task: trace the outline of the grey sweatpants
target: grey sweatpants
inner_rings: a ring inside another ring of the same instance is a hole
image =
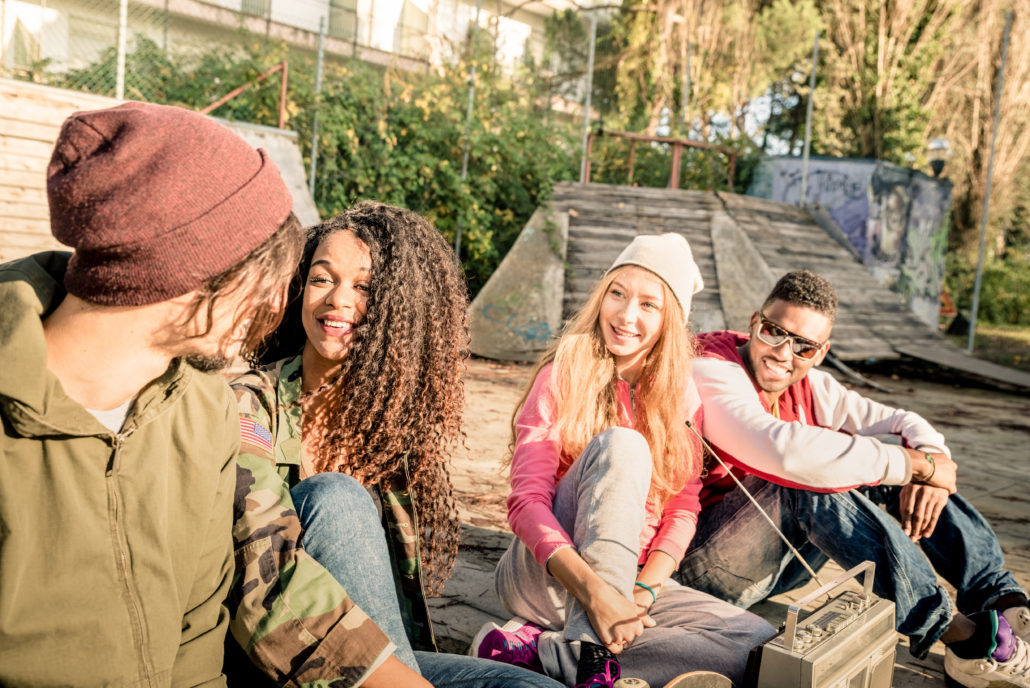
[[[552,510],[560,525],[570,534],[579,554],[604,581],[631,600],[637,573],[641,532],[645,524],[645,507],[653,467],[647,442],[636,430],[614,427],[595,436],[557,485]],[[713,670],[728,676],[738,685],[742,682],[748,651],[775,634],[771,626],[757,616],[668,579],[649,613],[658,625],[648,629],[618,656],[623,675],[644,679],[653,686],[661,686],[679,674],[694,670]],[[502,557],[494,574],[499,601],[511,612],[547,629],[537,641],[546,674],[573,686],[581,641],[601,644],[581,604],[535,560],[531,551],[516,537]]]

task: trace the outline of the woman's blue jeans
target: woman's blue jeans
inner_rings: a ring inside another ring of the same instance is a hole
[[[450,654],[413,651],[404,625],[385,535],[376,506],[367,490],[351,477],[337,473],[324,473],[305,479],[292,489],[291,493],[303,530],[301,543],[305,550],[340,582],[350,596],[396,645],[395,656],[420,673],[436,687],[495,688],[521,687],[536,688],[556,688],[559,684],[539,674],[516,667],[481,659]]]
[[[878,596],[896,602],[896,630],[910,638],[910,653],[921,659],[951,624],[955,609],[945,589],[937,583],[938,574],[957,589],[957,609],[966,614],[983,610],[1005,593],[1025,593],[1004,565],[1002,550],[990,526],[972,505],[956,493],[950,497],[931,536],[913,543],[898,523],[900,486],[869,486],[838,493],[822,493],[776,485],[751,475],[742,481],[815,570],[830,558],[846,569],[868,560],[875,562],[874,590]],[[726,495],[722,501],[701,511],[697,533],[679,569],[679,581],[746,608],[768,597],[798,587],[810,579],[806,571],[738,487]]]

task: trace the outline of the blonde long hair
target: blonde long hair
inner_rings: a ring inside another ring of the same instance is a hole
[[[552,375],[556,406],[555,428],[561,444],[563,462],[573,462],[596,434],[619,424],[615,360],[605,345],[599,321],[601,303],[615,279],[628,265],[606,274],[592,290],[586,303],[565,327],[559,340],[553,344],[538,362],[513,414],[511,449],[515,444],[515,423],[542,368],[553,362]],[[702,462],[700,448],[688,434],[684,422],[687,418],[685,387],[696,351],[696,343],[684,320],[683,312],[668,286],[662,281],[665,303],[662,332],[645,360],[636,399],[635,426],[648,442],[653,460],[651,495],[661,506],[681,490],[688,478],[700,474]]]

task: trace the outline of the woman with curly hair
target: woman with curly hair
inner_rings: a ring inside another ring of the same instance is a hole
[[[702,280],[686,240],[681,235],[639,236],[623,251],[540,363],[513,416],[508,521],[517,536],[498,564],[494,577],[502,604],[517,617],[503,627],[487,624],[472,643],[477,656],[529,667],[579,688],[611,688],[621,672],[660,687],[685,672],[705,670],[688,681],[741,682],[749,649],[772,636],[772,628],[758,617],[707,595],[678,585],[671,577],[694,533],[700,505],[702,450],[684,422],[701,423],[700,400],[689,371],[695,345],[687,324],[693,294],[702,289]]]
[[[466,290],[453,254],[440,234],[416,213],[373,202],[364,202],[310,230],[285,317],[255,369],[234,381],[240,412],[241,438],[235,509],[236,568],[230,599],[232,643],[226,673],[235,685],[260,684],[255,668],[280,685],[389,686],[552,686],[556,683],[527,671],[467,657],[436,653],[424,593],[439,593],[453,566],[460,530],[446,461],[462,443],[463,367],[467,353]]]

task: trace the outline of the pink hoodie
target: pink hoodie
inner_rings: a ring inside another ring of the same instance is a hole
[[[551,511],[556,484],[576,459],[563,453],[553,426],[556,414],[551,364],[547,364],[539,373],[515,424],[516,439],[510,472],[511,492],[507,501],[509,523],[513,531],[533,553],[536,560],[543,566],[558,549],[575,546],[570,537],[562,528]],[[660,550],[670,555],[678,564],[695,533],[698,513],[700,509],[699,495],[702,483],[699,476],[692,476],[681,491],[668,501],[660,513],[650,497],[647,503],[647,522],[640,535],[640,563],[644,564],[651,551]],[[620,379],[617,383],[617,396],[620,408],[619,423],[621,427],[634,428],[630,386]],[[702,417],[701,402],[691,378],[686,387],[687,407],[700,433]]]

